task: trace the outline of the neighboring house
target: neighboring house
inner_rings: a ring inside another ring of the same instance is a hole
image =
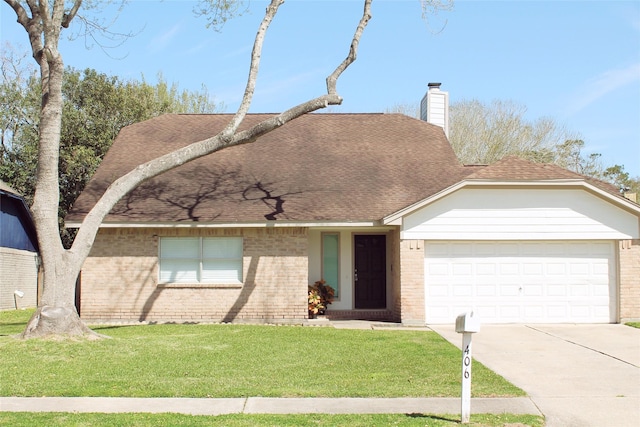
[[[551,165],[531,163],[511,156],[490,166],[461,166],[440,126],[397,114],[309,114],[262,137],[255,143],[229,148],[187,164],[146,182],[118,204],[104,221],[81,275],[81,316],[90,321],[226,321],[301,322],[307,318],[307,285],[323,278],[336,290],[337,298],[326,313],[332,318],[381,319],[411,324],[452,323],[459,313],[473,309],[484,323],[539,322],[607,323],[640,317],[640,206],[624,198],[610,185]],[[67,227],[76,227],[112,181],[147,160],[218,133],[231,116],[217,115],[166,115],[125,127],[67,218]],[[427,94],[428,115],[447,125],[446,99],[435,85]],[[269,116],[248,115],[243,126],[249,126]],[[442,103],[428,101],[431,94],[446,102]]]
[[[37,306],[38,290],[38,247],[35,228],[30,212],[23,197],[5,183],[0,180],[0,310],[33,307]]]

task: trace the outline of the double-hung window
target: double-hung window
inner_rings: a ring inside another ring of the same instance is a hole
[[[243,249],[241,237],[160,237],[159,280],[161,284],[174,283],[203,284],[237,284],[242,283],[242,259]]]

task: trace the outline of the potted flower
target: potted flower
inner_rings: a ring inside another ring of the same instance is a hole
[[[309,286],[309,311],[310,317],[320,314],[324,314],[327,306],[333,302],[335,294],[334,288],[326,284],[325,280],[320,280],[315,282],[313,286]]]
[[[320,311],[325,309],[325,307],[322,303],[320,295],[317,289],[313,289],[310,285],[308,292],[308,308],[309,318],[316,318]]]

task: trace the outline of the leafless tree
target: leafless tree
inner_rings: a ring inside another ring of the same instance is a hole
[[[486,104],[476,100],[461,101],[451,105],[450,114],[450,127],[449,138],[452,146],[460,161],[465,164],[490,164],[508,155],[514,154],[535,161],[553,162],[554,158],[553,151],[567,140],[578,139],[576,135],[568,131],[553,118],[540,118],[534,121],[530,121],[525,117],[526,107],[511,101],[494,100],[491,104]]]

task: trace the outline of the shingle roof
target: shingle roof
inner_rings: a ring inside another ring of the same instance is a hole
[[[590,177],[576,173],[553,164],[541,163],[534,163],[515,156],[508,156],[490,165],[481,168],[475,171],[465,178],[469,180],[488,180],[511,181],[534,181],[583,180],[611,194],[621,197],[616,187],[609,183]]]
[[[255,143],[225,149],[172,170],[142,185],[119,203],[106,218],[106,222],[146,222],[193,221],[231,223],[272,220],[303,221],[375,221],[454,184],[475,170],[461,166],[440,127],[399,114],[311,114],[302,117],[262,137]],[[112,181],[141,163],[182,146],[215,135],[229,121],[230,115],[172,115],[162,116],[126,127],[120,133],[96,173],[74,205],[66,220],[79,221]],[[251,125],[268,116],[259,114],[246,116],[245,126]]]
[[[556,165],[543,163],[534,163],[515,156],[508,156],[490,165],[481,168],[467,177],[468,179],[506,180],[510,181],[529,180],[572,179],[584,179],[585,177],[581,175],[560,167]]]

